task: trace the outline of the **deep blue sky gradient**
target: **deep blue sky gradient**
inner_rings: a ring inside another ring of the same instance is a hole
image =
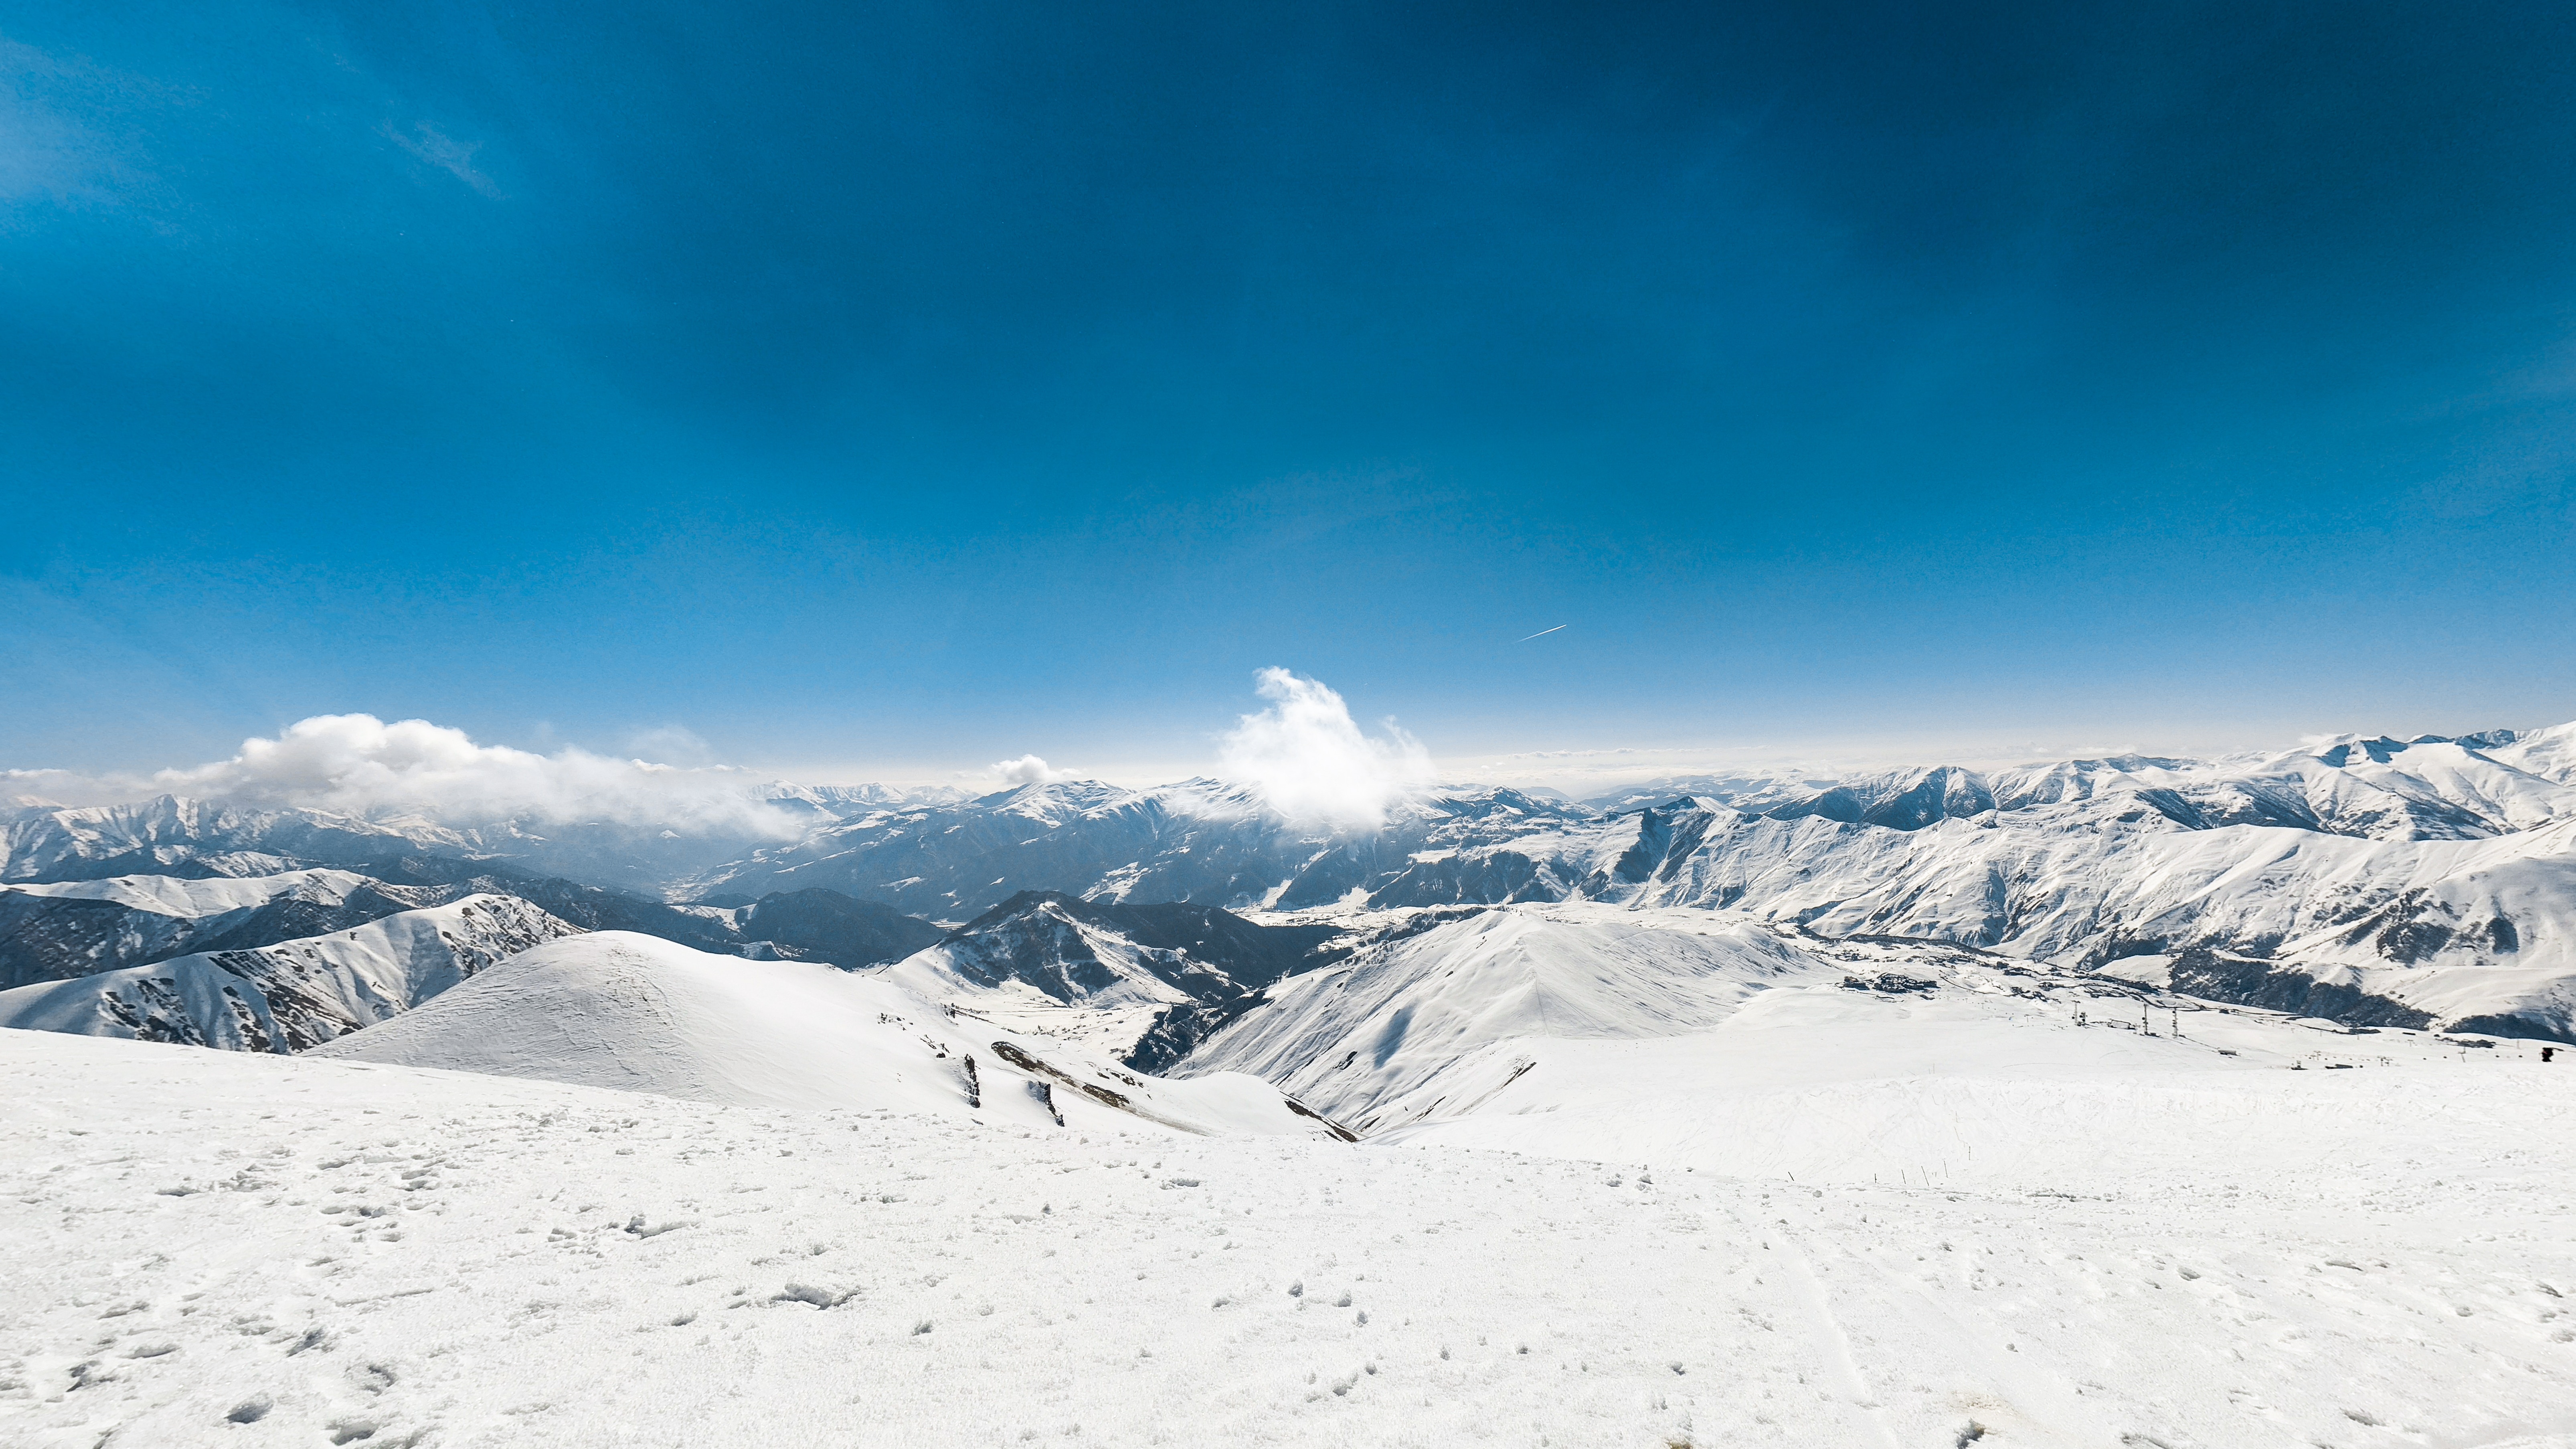
[[[1266,663],[1316,675],[1452,756],[1520,749],[1839,741],[2223,744],[2332,728],[2455,729],[2576,717],[2576,12],[2548,5],[1781,6],[272,5],[15,6],[0,37],[0,765],[111,768],[198,761],[309,713],[425,716],[500,743],[617,746],[636,729],[684,724],[726,758],[822,775],[935,773],[1026,750],[1109,768],[1196,764]]]

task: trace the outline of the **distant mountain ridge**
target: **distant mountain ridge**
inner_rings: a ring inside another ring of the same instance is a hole
[[[148,874],[203,878],[272,875],[297,869],[339,868],[397,881],[459,861],[519,874],[566,877],[646,892],[737,858],[765,842],[746,825],[673,827],[606,820],[551,822],[521,819],[459,825],[411,814],[372,818],[307,808],[267,809],[166,795],[128,804],[74,807],[35,803],[0,812],[0,883],[44,883]],[[811,786],[776,783],[750,793],[788,835],[892,808],[955,803],[966,793],[949,787]]]
[[[504,890],[586,929],[637,929],[693,945],[864,964],[934,945],[911,915],[971,931],[944,959],[962,973],[1018,930],[1058,931],[1042,956],[1066,977],[1130,961],[1135,1010],[1216,1009],[1251,990],[1228,968],[1083,911],[1166,905],[1315,924],[1348,914],[1568,900],[1642,909],[1730,909],[1825,936],[1906,936],[2081,967],[2181,971],[2205,994],[2303,1002],[2351,1019],[2476,1020],[2500,1030],[2566,1035],[2576,1018],[2576,725],[2442,737],[2341,736],[2291,751],[2207,761],[2140,755],[2053,761],[1988,771],[1940,764],[1821,780],[1700,777],[1692,792],[1604,809],[1498,788],[1450,787],[1395,802],[1381,831],[1335,831],[1283,823],[1249,789],[1203,778],[1142,790],[1074,780],[943,802],[809,791],[810,830],[709,861],[715,841],[618,844],[617,831],[557,830],[548,847],[630,851],[610,874],[699,904],[668,904],[566,878],[526,879],[532,835],[164,800],[89,811],[21,810],[0,831],[0,879],[75,881],[117,862],[151,861],[157,875],[287,875],[324,863],[363,861],[374,892],[292,909],[340,912],[426,902],[413,888]],[[51,971],[115,958],[106,908],[66,895],[42,906],[0,898],[0,924],[46,917],[61,930],[12,958]],[[1050,899],[1013,922],[981,919],[1031,891]]]
[[[1046,890],[1101,900],[1203,904],[1233,909],[1295,909],[1330,904],[1399,874],[1414,853],[1494,840],[1593,818],[1595,811],[1506,789],[1461,788],[1397,803],[1383,831],[1352,834],[1281,822],[1245,787],[1204,778],[1147,790],[1084,781],[1026,785],[953,806],[902,810],[828,826],[791,845],[763,849],[695,879],[697,890],[733,892],[821,885],[935,918],[963,923],[1024,890]]]

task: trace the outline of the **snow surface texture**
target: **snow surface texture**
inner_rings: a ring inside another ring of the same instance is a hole
[[[2133,1153],[2140,1138],[2188,1134],[2114,1058],[2068,1074],[2098,1088],[2086,1165],[2009,1160],[2037,1137],[1972,1094],[1946,1096],[1981,1144],[1979,1179],[1931,1186],[1743,1178],[1661,1163],[1604,1165],[1439,1147],[984,1124],[963,1116],[750,1108],[474,1074],[0,1031],[0,1441],[16,1446],[599,1445],[1666,1445],[2465,1446],[2565,1449],[2576,1437],[2576,1257],[2567,1235],[2576,1076],[2519,1044],[2353,1070],[2268,1073],[2302,1110],[2262,1131]]]
[[[1323,1122],[1292,1110],[1276,1090],[1255,1078],[1220,1071],[1185,1083],[1145,1077],[1060,1043],[1020,1037],[949,1013],[889,982],[814,964],[720,956],[634,933],[600,931],[533,949],[404,1017],[316,1050],[315,1056],[477,1072],[631,1090],[706,1102],[784,1107],[884,1109],[974,1117],[1000,1125],[1131,1127],[1150,1123],[1183,1132],[1327,1135]]]
[[[443,906],[400,912],[350,930],[250,949],[212,952],[0,992],[0,1026],[185,1043],[235,1050],[281,1052],[303,1050],[400,1014],[522,950],[575,933],[577,928],[516,897],[477,894]]]

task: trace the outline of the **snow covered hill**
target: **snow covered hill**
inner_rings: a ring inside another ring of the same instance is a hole
[[[1430,929],[1394,930],[1344,961],[1291,978],[1270,990],[1267,1004],[1212,1037],[1181,1070],[1241,1070],[1278,1082],[1300,1099],[1364,1132],[1435,1110],[1467,1111],[1471,1094],[1449,1089],[1447,1077],[1529,1038],[1662,1037],[1700,1030],[1723,1020],[1754,995],[1785,984],[1838,980],[1843,973],[1772,929],[1737,914],[1694,911],[1638,912],[1576,904],[1513,906],[1424,921]],[[1419,1095],[1426,1101],[1420,1112],[1389,1115],[1388,1104]]]
[[[601,931],[541,946],[399,1018],[317,1049],[315,1056],[565,1082],[737,1105],[896,1110],[972,1117],[995,1125],[1114,1128],[1150,1125],[1186,1132],[1333,1135],[1325,1121],[1292,1108],[1277,1090],[1253,1077],[1217,1072],[1179,1083],[1143,1076],[1063,1043],[1018,1036],[948,1012],[886,980],[809,964],[720,957],[635,933]]]
[[[578,929],[515,897],[476,894],[446,905],[392,914],[348,931],[250,949],[211,952],[0,992],[0,1026],[189,1044],[240,1051],[288,1052],[305,1050],[405,1012],[496,964],[537,944],[575,934]]]

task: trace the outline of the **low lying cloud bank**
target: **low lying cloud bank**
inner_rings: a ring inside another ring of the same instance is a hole
[[[1389,811],[1402,800],[1428,792],[1437,784],[1437,772],[1424,746],[1389,719],[1381,723],[1382,734],[1373,737],[1360,730],[1342,696],[1320,682],[1274,667],[1258,672],[1258,694],[1272,703],[1268,709],[1245,717],[1222,739],[1218,775],[1256,790],[1279,815],[1293,823],[1368,831],[1383,827]]]
[[[795,816],[760,797],[768,780],[747,771],[718,767],[684,767],[598,755],[572,747],[550,755],[475,743],[464,731],[416,719],[388,723],[367,714],[311,716],[272,738],[252,738],[229,760],[142,776],[86,777],[55,771],[12,771],[1,789],[71,804],[112,802],[165,793],[258,808],[309,808],[362,817],[420,816],[457,825],[519,820],[677,826],[755,836],[791,836],[799,830]]]

